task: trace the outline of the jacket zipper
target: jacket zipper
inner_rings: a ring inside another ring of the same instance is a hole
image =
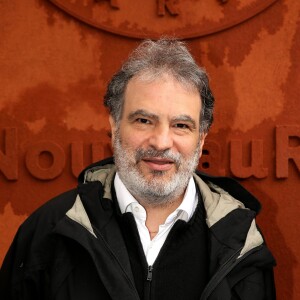
[[[154,267],[153,265],[147,266],[147,270],[146,281],[144,292],[145,297],[143,298],[146,300],[150,300],[151,298],[151,294],[153,275],[153,271],[155,264],[156,266],[158,262],[161,258],[162,254],[164,251],[166,246],[173,235],[174,234],[175,228],[177,228],[179,223],[177,222],[176,222],[171,229],[171,230],[168,235],[165,242],[162,247],[154,263]],[[153,299],[153,294],[152,297]]]
[[[254,248],[245,254],[239,259],[238,257],[243,247],[242,247],[231,256],[220,268],[214,275],[209,282],[202,293],[200,300],[206,300],[217,286],[232,269],[247,257],[251,254],[261,249],[262,245],[259,246]]]
[[[145,293],[145,300],[149,300],[151,296],[151,285],[153,274],[153,267],[151,264],[149,267],[148,265],[147,272],[146,282]]]
[[[150,282],[152,281],[152,277],[153,273],[152,275],[153,270],[153,266],[149,266],[147,272],[147,281],[151,281]]]

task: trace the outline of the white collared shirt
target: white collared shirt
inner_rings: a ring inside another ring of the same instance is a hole
[[[145,255],[149,266],[153,265],[172,227],[178,219],[189,221],[195,211],[198,201],[196,189],[194,181],[192,177],[190,179],[182,202],[178,208],[168,216],[164,224],[160,225],[157,235],[151,240],[149,232],[145,224],[146,220],[146,211],[130,193],[125,186],[117,173],[114,181],[114,185],[119,206],[122,214],[126,212],[131,212],[133,215],[136,222],[139,234]]]

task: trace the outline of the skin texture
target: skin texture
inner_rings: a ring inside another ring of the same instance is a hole
[[[189,88],[179,83],[170,75],[164,74],[163,76],[151,81],[143,80],[139,77],[135,77],[129,81],[125,94],[125,99],[122,116],[120,121],[117,125],[111,116],[110,121],[112,132],[112,136],[114,145],[116,137],[120,142],[122,147],[126,152],[134,154],[138,153],[139,149],[146,150],[152,149],[161,153],[168,151],[172,153],[171,158],[164,158],[158,155],[157,156],[149,155],[149,158],[144,152],[140,159],[135,160],[133,167],[149,184],[156,179],[163,185],[169,183],[174,175],[182,168],[185,163],[181,166],[175,158],[177,156],[184,160],[192,160],[198,150],[196,161],[200,158],[203,145],[206,135],[199,132],[199,118],[201,106],[201,102],[199,94],[195,89]],[[167,205],[152,205],[145,201],[135,190],[129,190],[133,195],[145,208],[147,212],[147,218],[146,225],[151,232],[157,231],[158,226],[164,222],[168,215],[176,209],[182,201],[186,186],[184,186],[176,195],[175,199],[171,199]]]

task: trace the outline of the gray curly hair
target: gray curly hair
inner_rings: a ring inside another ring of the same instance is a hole
[[[165,38],[157,41],[146,40],[139,45],[128,58],[121,68],[112,78],[108,85],[106,93],[104,97],[104,105],[108,107],[110,113],[116,123],[121,120],[124,100],[124,96],[127,85],[131,78],[141,76],[146,74],[148,77],[157,78],[166,73],[171,75],[180,83],[189,87],[196,88],[199,92],[202,104],[199,118],[200,122],[200,132],[207,133],[213,121],[213,116],[214,98],[209,85],[209,80],[206,71],[199,67],[186,47],[185,43],[172,38]]]

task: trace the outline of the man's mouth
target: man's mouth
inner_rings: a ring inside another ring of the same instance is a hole
[[[158,171],[167,171],[171,169],[174,165],[174,161],[170,159],[156,157],[152,157],[150,158],[143,158],[142,160],[151,170]]]

